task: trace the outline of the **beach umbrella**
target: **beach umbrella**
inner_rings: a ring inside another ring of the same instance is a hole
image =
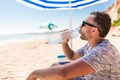
[[[94,5],[108,1],[109,0],[16,0],[19,2],[28,6],[41,10],[51,10],[55,9],[59,10],[57,9],[61,10],[60,9],[62,10],[65,9],[63,10],[71,8],[72,9],[80,9],[90,6]]]
[[[64,10],[68,9],[70,13],[69,12],[70,16],[70,28],[72,28],[72,14],[71,10],[74,9],[80,9],[91,6],[96,5],[107,1],[109,0],[16,0],[19,2],[30,7],[40,10]]]
[[[16,0],[19,2],[30,7],[40,10],[64,10],[69,9],[70,15],[70,28],[73,28],[71,26],[72,20],[71,15],[72,17],[71,13],[72,15],[71,10],[72,9],[80,9],[91,6],[96,5],[107,1],[109,0]]]

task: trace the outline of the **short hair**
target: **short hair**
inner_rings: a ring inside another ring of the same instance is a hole
[[[91,15],[95,15],[97,17],[94,18],[94,22],[96,22],[96,23],[100,29],[99,34],[100,37],[105,37],[108,33],[111,27],[111,19],[109,15],[107,13],[103,12],[97,12],[99,11],[90,13]]]

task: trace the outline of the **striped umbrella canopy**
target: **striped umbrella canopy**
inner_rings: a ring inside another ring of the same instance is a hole
[[[70,9],[68,8],[75,9],[79,9],[84,8],[90,6],[91,6],[102,3],[107,1],[109,0],[17,0],[17,1],[30,7],[37,8],[35,9],[45,10],[43,9],[48,10],[58,9],[56,10],[65,9]]]
[[[71,27],[72,23],[72,14],[71,9],[81,9],[86,7],[91,6],[102,3],[107,1],[109,0],[16,0],[19,2],[30,7],[41,10],[64,10],[69,9],[70,15],[70,28],[73,28]]]

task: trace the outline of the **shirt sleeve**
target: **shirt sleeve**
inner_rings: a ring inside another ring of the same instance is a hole
[[[104,70],[109,70],[110,69],[111,61],[112,63],[111,59],[113,59],[113,55],[110,53],[114,53],[113,52],[112,48],[111,50],[105,47],[106,46],[100,46],[102,47],[97,47],[94,49],[93,49],[85,55],[86,56],[81,57],[81,61],[82,60],[87,63],[97,72]]]

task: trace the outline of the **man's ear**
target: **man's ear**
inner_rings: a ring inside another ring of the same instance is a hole
[[[95,32],[95,30],[96,29],[92,28],[91,32]]]
[[[92,28],[92,32],[96,32],[97,30],[97,28]]]

